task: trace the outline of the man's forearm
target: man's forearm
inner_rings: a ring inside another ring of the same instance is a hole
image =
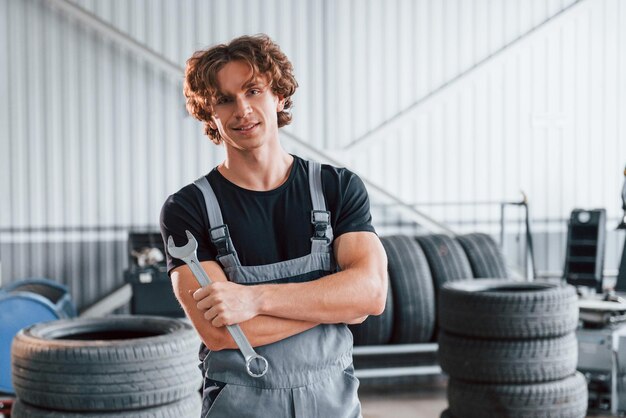
[[[335,240],[335,256],[341,271],[310,282],[273,285],[261,285],[254,289],[258,297],[258,314],[321,323],[353,323],[368,315],[379,315],[384,310],[386,299],[388,282],[387,275],[387,261],[385,252],[377,235],[365,232],[343,234]]]
[[[260,315],[239,325],[253,347],[261,346],[277,342],[315,327],[318,324],[311,322]],[[237,345],[224,326],[220,328],[226,331],[222,341],[222,349],[238,349]]]
[[[286,284],[274,284],[255,286],[260,298],[260,314],[303,321],[309,321],[319,323],[352,323],[356,320],[367,316],[380,314],[384,308],[380,303],[382,293],[386,294],[387,289],[378,284],[379,279],[372,277],[365,277],[369,272],[355,269],[335,273],[311,282]]]
[[[272,284],[249,286],[244,286],[223,280],[193,291],[193,299],[197,302],[196,307],[211,324],[216,327],[232,324],[244,323],[258,316],[268,316],[316,323],[353,323],[358,322],[368,315],[378,315],[384,310],[388,284],[386,255],[377,235],[367,232],[341,234],[335,241],[335,256],[342,271],[305,283]]]
[[[198,304],[191,295],[200,288],[188,266],[181,266],[172,272],[173,289],[176,296],[187,316],[191,321],[202,340],[210,350],[217,351],[224,349],[234,349],[238,348],[225,326],[216,326],[205,317],[206,311],[198,308]],[[265,345],[276,342],[312,328],[318,324],[316,323],[260,315],[240,323],[242,330],[253,347]],[[214,262],[203,262],[202,266],[216,283],[226,283],[226,279],[220,267]]]

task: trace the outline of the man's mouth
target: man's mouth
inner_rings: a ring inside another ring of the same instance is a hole
[[[258,122],[254,122],[256,123],[247,123],[247,124],[235,127],[233,129],[239,132],[245,133],[248,132],[252,131],[252,130],[261,123]]]

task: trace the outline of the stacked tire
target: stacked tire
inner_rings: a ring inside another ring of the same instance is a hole
[[[455,239],[443,234],[433,234],[429,235],[419,236],[416,239],[424,253],[428,263],[434,284],[435,294],[437,294],[442,286],[449,282],[457,281],[472,278],[473,274],[470,264],[465,252],[459,243]]]
[[[381,315],[368,317],[363,323],[355,325],[349,325],[354,337],[354,345],[410,344],[428,342],[433,338],[435,319],[435,300],[433,282],[425,255],[420,247],[411,236],[395,235],[381,238],[388,260],[388,269],[389,285],[385,310]]]
[[[177,319],[142,316],[113,316],[115,317],[62,320],[38,324],[21,330],[13,340],[11,357],[13,385],[18,399],[12,410],[12,418],[36,418],[40,417],[59,418],[89,417],[182,418],[199,416],[201,411],[200,387],[202,378],[197,366],[198,337],[190,325]]]
[[[587,384],[584,376],[576,372],[577,356],[577,342],[574,332],[578,323],[578,309],[576,291],[571,287],[547,283],[486,279],[447,282],[439,291],[439,361],[442,368],[450,377],[448,388],[449,409],[440,416],[451,418],[584,418],[587,410]]]
[[[474,278],[509,278],[510,274],[507,268],[504,255],[501,249],[489,235],[482,233],[470,233],[468,234],[456,236],[455,239],[462,247],[469,262]]]
[[[389,282],[385,312],[378,316],[369,316],[363,323],[349,326],[354,338],[354,346],[427,343],[437,340],[436,304],[438,289],[448,282],[482,277],[504,278],[508,277],[504,256],[492,238],[485,234],[473,233],[452,238],[446,235],[434,234],[413,237],[405,235],[393,235],[380,238],[387,255]]]

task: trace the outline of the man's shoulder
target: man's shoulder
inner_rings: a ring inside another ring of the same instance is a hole
[[[322,181],[325,187],[328,183],[339,184],[348,184],[351,179],[358,178],[358,175],[346,167],[342,167],[328,164],[321,163],[321,171]],[[299,165],[307,171],[311,160],[304,159],[294,154],[295,163]]]
[[[199,190],[192,182],[184,186],[174,193],[167,198],[166,202],[178,202],[188,200],[191,198],[194,198]]]
[[[162,212],[166,212],[183,208],[189,210],[190,207],[196,207],[199,202],[201,195],[201,191],[192,182],[182,187],[177,191],[167,197],[162,207]]]
[[[345,167],[337,167],[337,166],[322,164],[322,183],[325,190],[336,190],[341,193],[350,192],[365,192],[365,186],[363,182],[357,174],[351,170]]]
[[[327,164],[322,164],[322,173],[325,173],[332,177],[337,179],[346,178],[358,177],[354,172],[349,169],[345,167],[340,167]]]

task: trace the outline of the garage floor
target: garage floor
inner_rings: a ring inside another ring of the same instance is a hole
[[[426,384],[418,384],[378,388],[370,386],[362,386],[359,394],[362,404],[363,418],[439,418],[441,412],[447,408],[446,389],[446,380],[443,378]]]
[[[427,383],[385,387],[379,388],[369,385],[362,386],[359,394],[362,404],[363,418],[439,418],[441,412],[447,408],[446,389],[446,379],[442,378]],[[607,414],[589,413],[586,417],[601,418],[607,418],[612,416]]]

